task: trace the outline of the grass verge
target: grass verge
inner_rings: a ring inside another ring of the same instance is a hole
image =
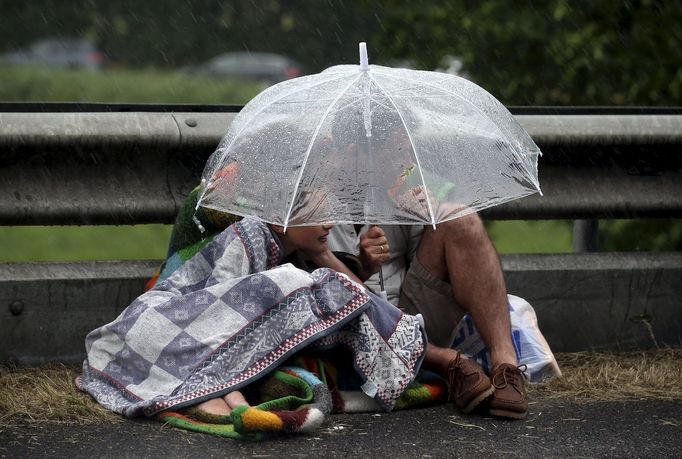
[[[80,424],[103,422],[118,423],[122,418],[100,406],[88,395],[77,390],[74,384],[74,379],[79,373],[79,367],[59,364],[50,364],[35,368],[0,367],[0,426],[8,424],[17,419],[33,421],[42,421],[46,420]]]
[[[0,263],[140,259],[161,259],[165,258],[173,225],[155,225],[85,226],[30,226],[0,227]],[[500,253],[554,253],[571,251],[571,228],[566,222],[552,221],[521,221],[499,222],[491,222],[491,236]]]
[[[0,100],[7,102],[13,101],[62,102],[131,103],[151,103],[174,104],[178,103],[205,104],[245,104],[263,89],[262,85],[226,79],[214,79],[185,74],[178,72],[149,69],[109,69],[99,72],[75,69],[58,69],[33,66],[12,66],[0,65]]]
[[[575,353],[562,353],[555,355],[564,376],[545,383],[532,386],[531,391],[553,397],[571,397],[577,400],[618,400],[649,399],[682,400],[682,387],[679,383],[682,379],[682,349],[672,348],[665,348],[655,350],[636,352],[608,353],[585,352]]]
[[[678,384],[682,379],[682,350],[669,348],[642,352],[612,353],[583,352],[579,353],[560,353],[555,355],[564,375],[548,382],[531,386],[529,390],[531,399],[536,396],[571,398],[576,401],[651,399],[682,400],[682,387]],[[93,423],[119,423],[123,418],[104,409],[88,395],[80,392],[75,387],[73,381],[79,372],[79,367],[56,364],[50,364],[35,368],[0,367],[0,427],[17,420],[30,421],[51,421],[80,424]]]

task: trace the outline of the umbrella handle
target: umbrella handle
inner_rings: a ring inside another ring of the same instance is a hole
[[[386,298],[386,293],[384,285],[384,280],[382,266],[381,264],[379,267],[379,278],[380,290],[381,290],[380,294],[385,300]],[[374,226],[379,226],[377,225],[371,225]]]

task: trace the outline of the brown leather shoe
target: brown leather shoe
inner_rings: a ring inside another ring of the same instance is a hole
[[[459,352],[457,357],[448,364],[449,396],[449,401],[453,401],[456,407],[465,413],[469,413],[478,405],[492,394],[495,390],[490,380],[483,370],[477,363],[472,360],[462,356]]]
[[[489,402],[489,413],[494,416],[517,419],[523,419],[527,416],[528,410],[528,402],[525,385],[526,384],[524,373],[526,369],[525,365],[517,366],[510,364],[499,364],[492,369],[490,378],[495,391]]]

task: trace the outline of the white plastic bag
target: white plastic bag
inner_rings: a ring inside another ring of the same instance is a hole
[[[508,295],[508,301],[511,319],[512,339],[519,364],[527,366],[526,375],[532,383],[539,382],[557,376],[561,376],[561,372],[547,342],[539,329],[535,312],[531,305],[525,299],[512,295]],[[477,361],[488,374],[490,370],[490,355],[469,314],[465,314],[457,327],[452,347]]]

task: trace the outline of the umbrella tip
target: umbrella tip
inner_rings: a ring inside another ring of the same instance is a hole
[[[361,42],[359,43],[360,65],[360,70],[369,70],[368,57],[366,42]]]

